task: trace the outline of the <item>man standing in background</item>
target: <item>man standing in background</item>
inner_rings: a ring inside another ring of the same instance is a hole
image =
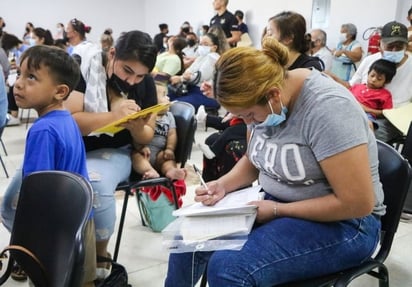
[[[153,41],[158,51],[158,53],[161,53],[165,51],[166,49],[164,46],[164,38],[167,37],[168,32],[169,34],[168,25],[164,23],[161,24],[159,24],[160,33],[154,36],[154,40]]]
[[[231,47],[235,47],[237,42],[240,41],[241,33],[238,27],[238,22],[236,18],[232,13],[227,10],[228,0],[213,0],[213,6],[217,14],[211,18],[210,22],[210,26],[220,26],[224,32],[229,43]]]

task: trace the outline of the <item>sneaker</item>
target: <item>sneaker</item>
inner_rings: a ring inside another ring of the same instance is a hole
[[[207,144],[202,143],[198,143],[197,145],[207,159],[212,159],[216,157],[215,153],[213,152]]]
[[[200,106],[199,107],[196,116],[197,123],[198,127],[201,127],[206,128],[206,122],[207,114],[204,106],[202,105]]]
[[[7,121],[6,126],[16,126],[21,124],[20,119],[11,115],[12,114],[7,114]]]

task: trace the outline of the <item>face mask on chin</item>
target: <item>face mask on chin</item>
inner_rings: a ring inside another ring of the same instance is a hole
[[[282,102],[280,102],[281,106],[281,113],[279,114],[274,113],[271,105],[269,101],[268,102],[271,111],[271,115],[270,113],[266,118],[265,121],[255,126],[262,127],[266,127],[277,126],[279,125],[286,120],[286,115],[288,111],[288,109],[287,108],[283,106]]]
[[[397,63],[401,62],[405,54],[405,51],[403,50],[399,51],[383,51],[382,59],[384,59],[397,64]]]
[[[130,90],[132,86],[127,82],[121,79],[113,72],[109,79],[108,80],[108,85],[116,91],[120,93],[123,97],[127,98],[129,91]]]

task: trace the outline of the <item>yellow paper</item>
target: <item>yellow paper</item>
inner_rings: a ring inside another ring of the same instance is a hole
[[[113,122],[100,128],[95,130],[88,135],[91,136],[97,136],[101,134],[106,134],[112,136],[117,133],[124,129],[124,127],[120,126],[121,124],[125,123],[130,120],[136,119],[140,117],[143,117],[149,114],[155,113],[156,114],[160,112],[168,109],[171,104],[172,103],[161,103],[145,109],[139,111],[135,113],[129,115],[123,118]]]

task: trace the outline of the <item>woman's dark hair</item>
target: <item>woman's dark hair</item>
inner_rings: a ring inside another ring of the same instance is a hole
[[[74,30],[80,34],[82,38],[85,38],[85,34],[90,32],[91,31],[91,27],[90,26],[86,26],[83,22],[75,18],[70,21],[70,22]]]
[[[33,31],[36,36],[41,39],[44,39],[44,45],[54,45],[54,41],[51,32],[48,30],[43,29],[43,28],[38,27],[33,30]]]
[[[1,39],[1,45],[3,49],[7,52],[16,47],[20,44],[22,44],[22,42],[19,38],[12,34],[7,34],[9,33],[4,32]]]
[[[306,23],[305,18],[301,15],[295,12],[289,11],[284,11],[270,18],[269,21],[274,21],[280,33],[280,37],[279,41],[281,41],[285,38],[290,37],[292,40],[292,48],[297,51],[303,54],[309,51],[311,42],[310,37],[306,35]]]
[[[381,74],[385,76],[385,84],[390,83],[395,75],[396,73],[396,68],[397,70],[396,64],[387,60],[381,59],[379,59],[372,63],[372,64],[369,69],[368,74],[373,70],[376,71],[377,74]]]
[[[183,74],[184,70],[184,59],[183,61],[184,56],[183,49],[187,46],[187,42],[185,38],[179,36],[175,36],[173,40],[173,46],[177,56],[180,58],[181,66],[181,70],[176,74],[179,75]]]
[[[150,70],[151,72],[154,67],[156,60],[157,53],[157,49],[152,40],[149,34],[137,30],[133,30],[122,34],[116,42],[115,47],[116,53],[114,57],[120,60],[131,60],[140,62]]]

